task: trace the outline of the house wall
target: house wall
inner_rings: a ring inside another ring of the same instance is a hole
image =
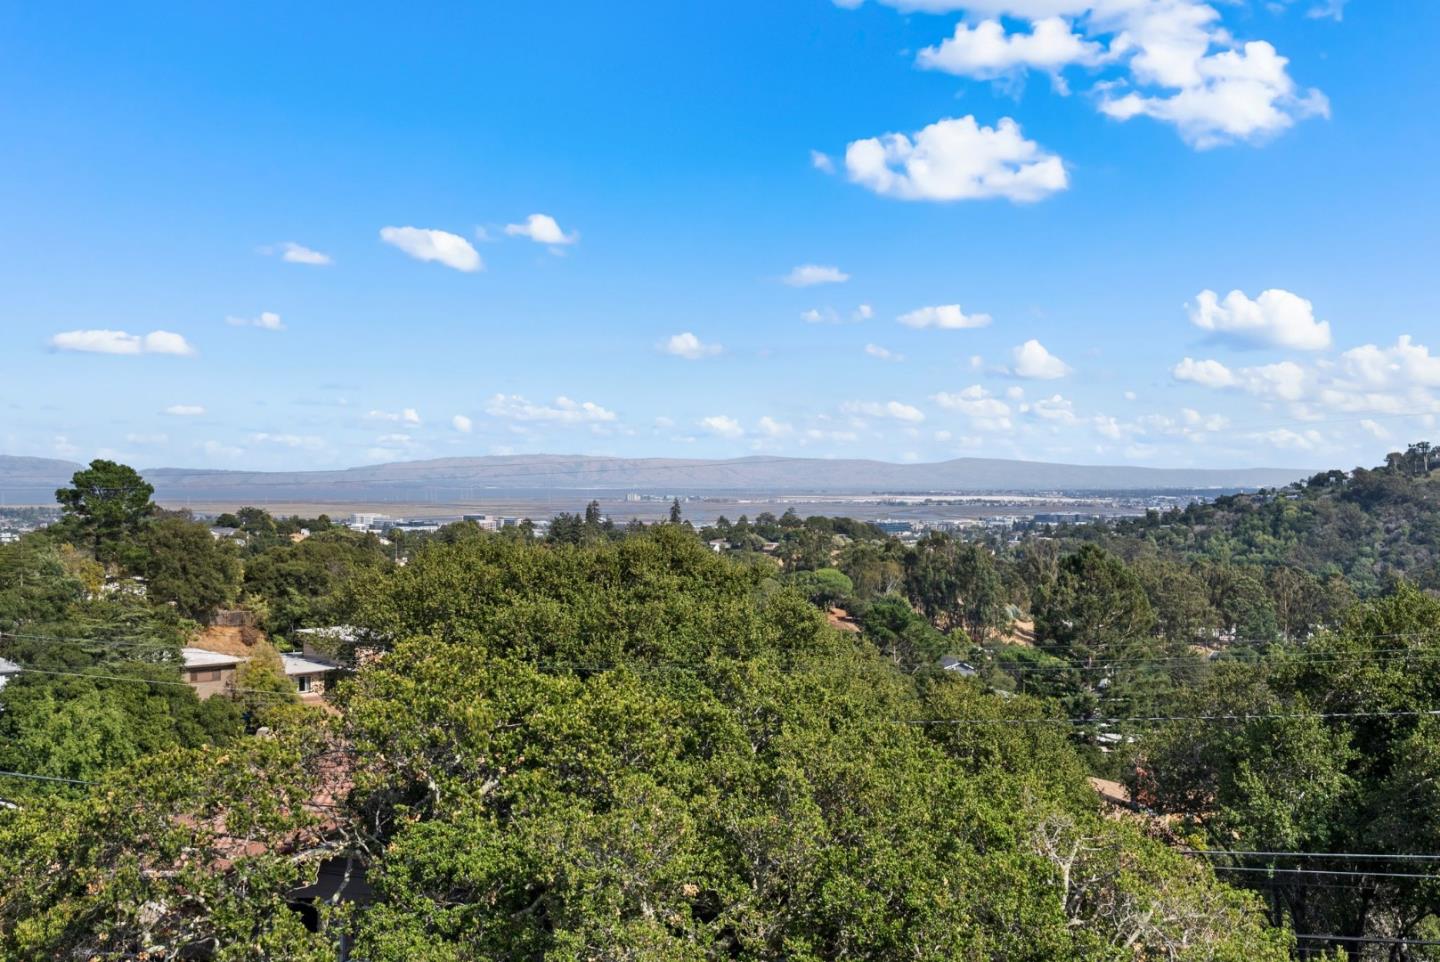
[[[198,697],[203,700],[218,694],[227,694],[234,685],[236,677],[236,666],[214,668],[201,668],[185,669],[183,674],[186,681],[195,690]]]

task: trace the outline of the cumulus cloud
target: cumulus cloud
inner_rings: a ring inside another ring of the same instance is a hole
[[[1342,375],[1364,387],[1376,389],[1401,386],[1440,387],[1440,358],[1431,354],[1428,347],[1415,343],[1410,335],[1401,335],[1393,346],[1384,348],[1369,344],[1346,351],[1340,356]]]
[[[1030,69],[1047,72],[1063,90],[1062,72],[1075,66],[1090,69],[1092,101],[1105,114],[1120,121],[1145,116],[1172,125],[1187,142],[1199,150],[1237,142],[1259,142],[1284,130],[1306,117],[1329,115],[1329,105],[1322,91],[1301,88],[1290,75],[1288,61],[1266,40],[1239,41],[1223,23],[1219,9],[1204,0],[881,0],[903,11],[963,12],[966,16],[949,39],[918,54],[917,66],[985,80],[1019,75]],[[1317,0],[1309,9],[1310,15],[1338,17],[1344,0]],[[1006,20],[1029,21],[1007,32]]]
[[[982,21],[972,26],[963,21],[957,24],[953,35],[939,45],[922,49],[915,60],[921,68],[981,79],[995,79],[1028,68],[1054,73],[1069,65],[1095,65],[1102,61],[1105,51],[1101,44],[1087,40],[1073,31],[1069,23],[1060,17],[1052,16],[1033,21],[1029,33],[1007,32],[1000,21],[992,19]]]
[[[1050,352],[1036,339],[1031,339],[1011,350],[1012,362],[1011,373],[1018,377],[1029,379],[1051,380],[1061,378],[1071,372],[1069,366]]]
[[[252,318],[236,316],[228,316],[225,321],[234,326],[254,327],[266,330],[275,331],[285,330],[279,313],[265,311]]]
[[[902,324],[913,328],[970,329],[984,327],[992,323],[991,315],[984,313],[965,314],[959,304],[942,305],[922,307],[902,315],[897,320]]]
[[[332,256],[292,241],[286,241],[274,245],[270,245],[260,248],[260,252],[267,255],[279,255],[284,262],[313,266],[327,266],[333,263]]]
[[[745,433],[744,429],[736,419],[723,415],[716,415],[702,418],[698,423],[701,427],[710,433],[724,438],[733,439],[742,437]]]
[[[417,260],[428,262],[436,262],[463,272],[475,272],[483,269],[483,261],[474,247],[463,237],[443,230],[388,226],[380,229],[379,236],[382,241],[395,247]]]
[[[979,385],[972,385],[958,392],[942,392],[932,396],[932,400],[942,409],[957,412],[970,418],[974,428],[983,431],[1006,431],[1013,426],[1010,406]]]
[[[857,321],[862,321],[872,319],[874,312],[872,306],[867,303],[862,303],[856,307],[853,317]]]
[[[1287,72],[1288,59],[1279,55],[1268,41],[1252,41],[1237,49],[1229,49],[1196,58],[1193,63],[1194,79],[1189,78],[1170,95],[1144,95],[1133,91],[1117,97],[1102,99],[1101,110],[1119,121],[1145,116],[1173,124],[1188,143],[1200,150],[1240,141],[1255,141],[1282,131],[1304,117],[1329,116],[1329,100],[1316,88],[1301,93]]]
[[[782,279],[785,284],[796,287],[805,287],[835,283],[842,283],[850,279],[850,275],[842,271],[838,267],[812,264],[806,264],[795,267]]]
[[[1039,399],[1028,405],[1029,413],[1042,420],[1065,425],[1075,424],[1078,419],[1075,413],[1073,402],[1057,393],[1048,398]]]
[[[204,406],[196,404],[174,404],[165,408],[163,413],[170,416],[185,417],[189,417],[202,416],[207,412]]]
[[[72,352],[130,355],[151,354],[185,356],[194,355],[196,351],[181,334],[160,330],[141,335],[133,335],[123,331],[103,329],[90,329],[58,333],[51,338],[51,346],[57,350]]]
[[[1172,369],[1172,375],[1176,380],[1194,383],[1211,388],[1221,388],[1234,386],[1236,382],[1234,374],[1222,363],[1213,359],[1201,360],[1186,357]]]
[[[881,360],[899,362],[904,360],[904,355],[892,351],[879,345],[871,343],[865,346],[864,350],[867,355]]]
[[[1193,383],[1213,389],[1237,388],[1256,396],[1272,399],[1291,401],[1301,400],[1306,394],[1307,373],[1300,365],[1290,361],[1233,370],[1215,360],[1197,360],[1187,357],[1172,369],[1172,375],[1176,380]]]
[[[553,246],[561,246],[575,244],[580,238],[577,230],[568,234],[563,231],[553,216],[541,213],[535,213],[528,216],[523,224],[507,224],[504,232],[509,236],[520,236],[527,237],[535,242]]]
[[[593,402],[577,402],[563,396],[557,397],[551,405],[533,403],[519,395],[495,394],[486,405],[486,411],[493,416],[520,421],[532,421],[570,423],[596,423],[613,422],[618,418],[616,414]]]
[[[924,414],[916,407],[893,400],[886,402],[875,402],[853,401],[842,403],[841,410],[848,414],[897,420],[905,422],[916,423],[926,420]]]
[[[1004,198],[1017,202],[1035,202],[1068,187],[1068,177],[1062,160],[1023,137],[1019,123],[1005,117],[994,127],[980,126],[973,115],[936,121],[911,137],[898,132],[855,141],[846,146],[845,163],[849,179],[881,195],[907,200],[948,201],[994,198]]]
[[[810,152],[811,163],[814,168],[828,174],[834,172],[835,168],[834,162],[830,156],[822,152],[812,149]]]
[[[1228,339],[1244,343],[1304,350],[1320,350],[1331,346],[1331,331],[1328,321],[1317,321],[1310,301],[1283,289],[1267,289],[1252,300],[1239,290],[1233,290],[1222,299],[1213,291],[1207,289],[1199,293],[1190,309],[1190,320],[1196,326]]]
[[[452,417],[451,422],[452,428],[458,432],[467,434],[472,432],[473,427],[473,423],[470,417],[461,414],[457,414]]]
[[[684,332],[671,336],[659,345],[659,349],[664,353],[689,360],[696,360],[717,355],[723,351],[721,344],[708,344],[701,341],[697,336],[690,332]]]

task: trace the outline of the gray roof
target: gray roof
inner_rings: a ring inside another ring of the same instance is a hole
[[[197,648],[187,647],[182,649],[185,669],[221,668],[233,666],[238,664],[245,659]]]
[[[974,667],[952,655],[945,655],[940,660],[940,667],[945,670],[950,671],[954,671],[966,677],[974,676],[977,673]]]
[[[333,670],[340,667],[334,663],[315,658],[287,652],[281,654],[285,675],[290,676],[321,673]]]

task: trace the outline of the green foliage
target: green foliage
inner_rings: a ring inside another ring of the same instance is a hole
[[[1206,870],[1096,815],[1076,755],[1050,726],[922,726],[914,718],[1040,715],[1045,708],[1026,699],[1002,700],[956,678],[923,674],[918,686],[852,637],[825,628],[817,612],[755,568],[728,563],[669,525],[611,546],[534,548],[487,539],[425,550],[406,567],[357,586],[362,624],[397,641],[393,651],[358,675],[342,700],[359,767],[354,804],[367,813],[379,905],[360,916],[356,954],[369,959],[935,959],[971,958],[1132,960],[1166,948],[1174,959],[1280,959],[1286,957],[1286,936],[1266,929],[1255,903],[1215,882]],[[873,617],[902,621],[893,603],[871,605]]]
[[[1004,616],[1003,586],[991,555],[982,545],[955,540],[938,532],[924,537],[907,556],[905,563],[905,590],[913,602],[931,619],[947,627],[962,628],[975,642],[983,641],[989,631],[1002,623]]]
[[[332,962],[339,929],[309,933],[286,899],[297,886],[312,882],[326,850],[314,843],[324,817],[301,804],[314,796],[326,773],[322,752],[333,748],[313,719],[305,731],[276,738],[248,739],[222,751],[170,748],[116,772],[91,794],[76,799],[53,795],[0,815],[0,959],[10,962],[49,959],[109,960],[207,958],[222,962]]]
[[[207,526],[179,516],[169,515],[150,520],[137,539],[138,558],[133,568],[145,578],[148,592],[156,602],[173,606],[182,616],[205,622],[213,611],[234,601],[237,595],[241,574],[241,566],[231,547],[212,538]]]
[[[242,590],[246,596],[262,601],[266,611],[262,626],[272,634],[289,639],[297,628],[330,626],[342,619],[344,592],[354,578],[388,567],[389,562],[383,548],[374,536],[339,529],[314,534],[300,543],[279,542],[246,560]]]
[[[82,538],[98,560],[108,562],[117,560],[126,541],[132,539],[155,508],[150,499],[154,490],[133,468],[106,460],[97,460],[73,475],[71,487],[57,490],[56,497],[63,510],[64,524]]]
[[[1440,809],[1432,804],[1440,747],[1440,728],[1431,716],[1440,686],[1440,602],[1403,583],[1392,595],[1355,607],[1340,629],[1301,646],[1280,644],[1264,659],[1218,665],[1212,678],[1173,699],[1175,714],[1297,716],[1228,723],[1179,722],[1165,728],[1143,748],[1135,778],[1138,792],[1158,809],[1187,817],[1216,847],[1268,851],[1406,853],[1434,851],[1440,840]],[[1351,935],[1404,932],[1440,915],[1440,890],[1420,879],[1377,877],[1366,881],[1364,898],[1342,897],[1313,887],[1302,874],[1246,879],[1270,892],[1279,916],[1311,930]],[[1336,856],[1317,866],[1329,871],[1366,871],[1376,864]]]

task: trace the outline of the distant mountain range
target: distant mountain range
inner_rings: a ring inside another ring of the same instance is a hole
[[[758,456],[719,460],[541,455],[441,459],[373,465],[340,470],[277,472],[161,468],[143,469],[144,476],[156,487],[158,500],[344,502],[477,499],[492,494],[568,490],[661,493],[750,492],[871,493],[1091,491],[1246,489],[1285,485],[1313,472],[1280,468],[1224,469],[1176,469],[1121,466],[1093,466],[978,458],[908,464],[856,459],[837,460]],[[7,503],[47,502],[81,465],[65,461],[0,455],[0,499]]]

